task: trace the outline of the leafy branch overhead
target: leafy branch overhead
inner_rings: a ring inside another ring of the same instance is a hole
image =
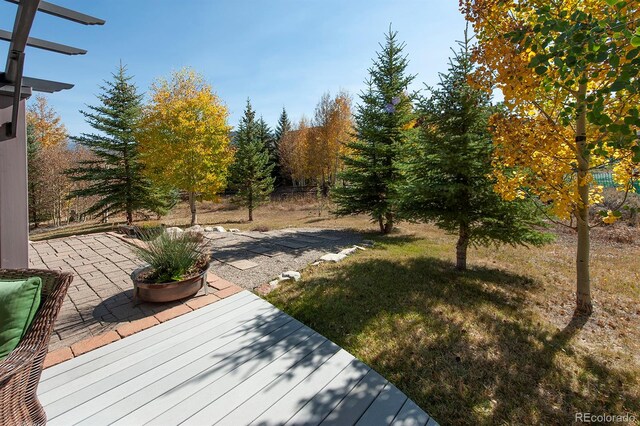
[[[549,206],[553,216],[566,222],[578,232],[577,257],[577,299],[579,312],[591,312],[589,265],[589,206],[603,201],[602,186],[592,184],[592,170],[610,168],[620,190],[630,192],[637,177],[640,148],[637,133],[640,123],[638,108],[640,104],[640,48],[637,44],[640,10],[634,1],[573,0],[562,2],[535,0],[497,2],[489,0],[462,0],[461,6],[473,28],[478,42],[472,58],[479,64],[472,81],[487,90],[501,89],[507,111],[493,116],[490,121],[495,144],[493,164],[497,192],[507,199],[533,198]],[[611,223],[617,216],[612,211],[604,220]]]

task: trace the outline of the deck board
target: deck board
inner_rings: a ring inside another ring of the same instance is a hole
[[[383,377],[373,370],[369,370],[367,374],[340,402],[320,424],[324,426],[338,426],[344,424],[355,424],[371,404],[376,398],[387,382]]]
[[[272,382],[287,371],[292,367],[305,359],[312,362],[314,357],[307,358],[307,355],[313,353],[320,357],[323,355],[331,352],[331,348],[322,344],[327,341],[321,335],[315,334],[309,339],[301,343],[302,344],[287,352],[276,360],[240,384],[238,384],[228,391],[221,397],[216,399],[211,398],[212,401],[201,410],[189,418],[184,424],[196,426],[209,422],[214,424],[220,421],[226,413],[225,408],[235,404],[239,404],[248,398],[255,389],[260,389]],[[209,394],[205,394],[205,399],[208,399]]]
[[[212,340],[209,345],[201,347],[201,351],[193,351],[187,352],[185,357],[175,359],[143,374],[137,376],[134,370],[130,378],[122,378],[112,381],[116,385],[105,392],[66,412],[60,417],[53,418],[51,424],[69,425],[88,418],[97,416],[97,411],[101,415],[111,417],[118,416],[127,408],[128,404],[120,404],[114,409],[115,404],[124,400],[128,395],[135,405],[143,399],[148,399],[154,390],[161,390],[162,385],[169,385],[169,389],[187,379],[193,379],[189,374],[197,369],[193,381],[197,383],[210,377],[207,368],[211,369],[218,367],[214,371],[215,375],[227,370],[220,368],[219,363],[225,363],[226,368],[231,368],[235,366],[234,356],[237,351],[247,347],[248,342],[242,342],[244,347],[238,342],[234,341],[230,343],[226,341]],[[247,332],[248,340],[256,343],[249,352],[257,351],[264,342],[257,339],[269,341],[271,336],[274,340],[282,339],[287,335],[300,328],[300,324],[295,324],[295,321],[289,321],[282,325],[271,334],[261,337],[263,330],[257,329]],[[192,358],[202,354],[205,358],[208,354],[212,358],[208,360],[199,356],[196,361]],[[169,376],[176,379],[176,383],[162,379]],[[72,399],[66,403],[76,404]],[[150,392],[142,393],[143,389]],[[171,374],[179,370],[178,374]],[[237,358],[246,358],[244,355]],[[232,335],[228,339],[236,337]],[[162,380],[162,384],[156,383]]]
[[[296,401],[302,391],[307,388],[310,383],[309,377],[325,366],[327,362],[333,359],[340,350],[338,346],[329,341],[325,341],[321,351],[315,351],[290,368],[269,384],[251,394],[245,401],[226,414],[224,418],[216,424],[231,426],[249,424],[266,411],[281,401]],[[287,410],[292,416],[300,407],[294,408]],[[288,398],[284,398],[293,389],[297,390]]]
[[[358,421],[356,426],[381,426],[391,424],[407,399],[408,398],[394,387],[391,383],[387,383],[384,388],[373,402],[367,409]]]
[[[38,394],[47,412],[49,425],[130,425],[217,424],[221,425],[330,424],[438,424],[383,377],[330,341],[251,293],[244,291],[224,300],[166,322],[43,371]]]
[[[248,293],[241,293],[242,297],[226,299],[193,312],[188,315],[183,315],[149,329],[142,333],[138,333],[93,351],[87,353],[77,358],[72,362],[66,362],[45,370],[43,372],[38,391],[42,394],[50,389],[58,388],[71,378],[80,377],[88,372],[92,371],[102,365],[108,365],[114,361],[125,357],[132,353],[150,346],[159,334],[170,332],[174,334],[182,333],[190,328],[191,324],[199,324],[199,321],[209,321],[217,316],[218,312],[228,312],[238,308],[250,301],[257,299],[257,297]]]
[[[203,344],[219,335],[245,323],[246,319],[241,314],[260,307],[257,301],[254,301],[222,315],[215,315],[209,320],[200,325],[193,322],[187,323],[188,329],[168,330],[164,333],[159,333],[140,343],[146,347],[134,348],[126,348],[127,350],[113,352],[104,357],[99,358],[94,362],[70,371],[65,375],[60,375],[50,381],[65,384],[62,390],[59,384],[55,387],[43,386],[40,397],[43,404],[48,404],[93,384],[117,375],[128,377],[130,369],[135,368],[135,373],[140,374],[152,368],[156,365],[189,351],[199,344]],[[270,313],[263,309],[259,312],[262,315]]]
[[[317,394],[332,380],[346,368],[353,361],[353,357],[346,351],[340,350],[326,362],[320,366],[301,383],[294,386],[281,398],[267,409],[260,413],[252,420],[251,424],[265,426],[287,421],[292,417],[309,401]]]
[[[417,406],[414,402],[409,399],[407,399],[400,411],[397,415],[392,424],[392,426],[425,426],[429,420],[429,416]]]
[[[335,377],[299,410],[287,423],[293,425],[319,425],[354,387],[366,376],[370,368],[354,358],[348,366],[344,369]]]

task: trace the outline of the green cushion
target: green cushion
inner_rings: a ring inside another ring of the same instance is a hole
[[[40,304],[42,282],[39,277],[32,277],[26,280],[20,281],[13,280],[9,281],[0,280],[0,360],[4,359],[7,355],[17,347],[20,341],[27,331],[37,311]]]

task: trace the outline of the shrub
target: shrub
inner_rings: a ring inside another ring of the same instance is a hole
[[[135,252],[138,257],[149,264],[151,268],[148,274],[141,278],[148,282],[163,283],[182,280],[200,272],[201,268],[205,266],[208,261],[204,248],[203,238],[201,234],[186,232],[174,236],[164,232],[152,239],[150,234],[142,238],[147,241],[146,247],[136,247]]]

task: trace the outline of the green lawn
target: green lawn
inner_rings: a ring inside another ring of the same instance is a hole
[[[575,412],[606,413],[640,413],[639,368],[636,349],[630,342],[637,342],[638,318],[626,324],[624,336],[596,325],[609,313],[599,310],[588,321],[563,314],[560,305],[572,305],[571,287],[565,288],[572,278],[571,263],[558,267],[555,262],[572,253],[572,244],[559,242],[544,249],[471,250],[470,264],[483,265],[464,273],[453,270],[453,239],[427,226],[426,231],[377,238],[376,248],[353,256],[341,263],[308,268],[299,283],[286,283],[267,296],[268,300],[337,343],[382,374],[443,424],[567,424],[573,421]],[[637,306],[637,279],[623,297]],[[609,296],[605,290],[596,293],[596,301],[607,304]],[[628,268],[630,281],[640,268],[636,263]],[[637,260],[637,246],[634,252],[618,248]],[[597,276],[604,273],[598,265]]]

